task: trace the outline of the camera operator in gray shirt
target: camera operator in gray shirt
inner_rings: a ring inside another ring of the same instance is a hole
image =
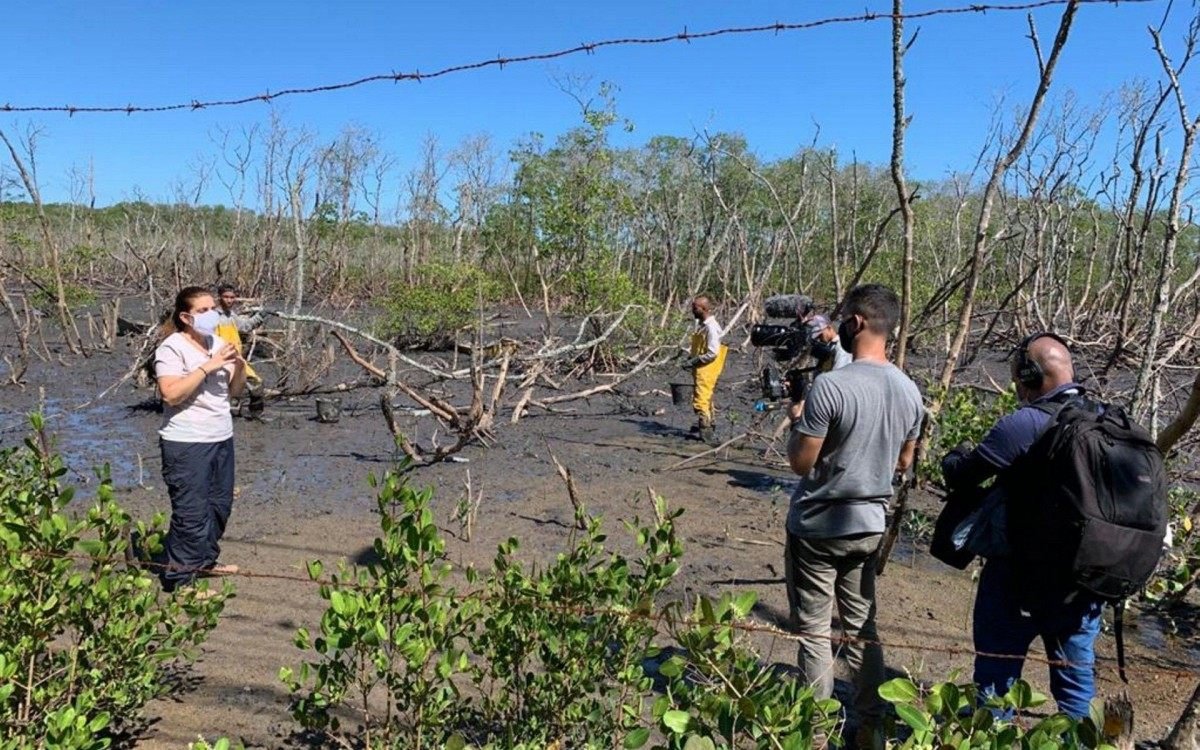
[[[854,356],[850,364],[817,377],[803,404],[791,407],[792,430],[788,446],[789,464],[802,478],[793,496],[787,520],[786,571],[791,618],[801,634],[799,665],[820,699],[832,696],[834,680],[831,630],[832,608],[836,600],[840,622],[848,637],[847,660],[856,675],[858,694],[855,703],[867,731],[879,720],[883,705],[876,691],[884,676],[883,656],[876,631],[875,568],[895,471],[907,472],[912,462],[923,413],[922,397],[916,385],[887,359],[887,340],[899,319],[899,301],[892,289],[870,283],[855,288],[847,294],[838,331],[839,344]]]

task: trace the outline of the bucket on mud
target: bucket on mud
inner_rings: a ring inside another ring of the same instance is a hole
[[[672,402],[675,406],[686,405],[691,403],[694,391],[694,385],[690,383],[670,383],[671,396]]]
[[[341,398],[316,398],[317,419],[320,423],[336,423],[340,418],[342,402]]]

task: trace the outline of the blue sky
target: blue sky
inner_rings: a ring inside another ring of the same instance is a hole
[[[330,83],[393,70],[428,70],[496,56],[545,51],[610,37],[655,35],[728,26],[803,21],[891,8],[890,0],[719,2],[712,0],[505,1],[279,2],[39,2],[8,3],[0,64],[8,73],[0,86],[0,101],[16,105],[156,104],[257,94],[263,90]],[[355,90],[280,100],[275,106],[290,124],[306,126],[328,140],[352,121],[378,133],[403,168],[414,163],[421,139],[431,132],[447,147],[474,133],[487,132],[502,151],[533,130],[552,137],[578,123],[578,106],[554,85],[554,76],[583,75],[616,85],[618,110],[636,129],[620,139],[636,143],[656,134],[692,135],[699,131],[739,131],[764,158],[783,156],[812,141],[820,125],[818,142],[865,161],[885,163],[890,150],[890,27],[884,20],[812,30],[600,51],[592,55],[467,73],[421,83],[373,84]],[[971,167],[997,101],[1022,102],[1031,95],[1037,75],[1023,12],[992,12],[921,20],[919,39],[907,58],[909,111],[915,116],[909,132],[908,168],[917,178],[935,179]],[[129,199],[137,190],[152,200],[167,200],[198,154],[215,154],[214,129],[267,122],[268,106],[256,103],[232,109],[137,115],[0,115],[0,127],[11,133],[31,122],[44,128],[37,161],[46,201],[67,199],[70,167],[94,165],[98,205]],[[1104,94],[1135,78],[1158,78],[1159,71],[1146,26],[1159,23],[1168,2],[1083,6],[1055,83],[1058,93],[1071,90],[1088,106],[1100,106]],[[1167,41],[1177,50],[1192,8],[1178,1],[1166,30]],[[1045,49],[1049,49],[1061,7],[1035,12]],[[908,0],[908,12],[968,4],[944,0]],[[205,198],[221,203],[223,189],[216,184]]]

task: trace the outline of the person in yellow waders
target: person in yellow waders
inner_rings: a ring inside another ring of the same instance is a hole
[[[223,284],[218,287],[218,310],[219,316],[216,333],[222,340],[235,346],[240,354],[245,354],[241,339],[242,334],[251,332],[263,324],[265,317],[263,310],[250,315],[238,314],[235,308],[239,301],[237,289],[229,284]],[[262,420],[265,406],[263,394],[263,381],[248,363],[245,365],[246,375],[246,389],[249,401],[249,419]]]
[[[697,429],[701,440],[712,444],[715,440],[713,394],[726,360],[727,347],[721,344],[722,329],[712,313],[712,302],[708,296],[701,295],[692,300],[692,312],[699,325],[690,338],[690,357],[684,364],[684,368],[692,370],[694,383],[693,408],[698,417]]]

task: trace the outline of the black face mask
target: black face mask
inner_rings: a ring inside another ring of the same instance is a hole
[[[854,317],[848,317],[839,324],[838,331],[838,340],[843,350],[849,353],[853,354],[853,343],[859,331],[860,330],[852,330],[852,326],[854,321]]]
[[[837,344],[833,341],[828,342],[821,340],[816,340],[812,342],[811,348],[814,355],[819,359],[824,359],[834,354]]]

